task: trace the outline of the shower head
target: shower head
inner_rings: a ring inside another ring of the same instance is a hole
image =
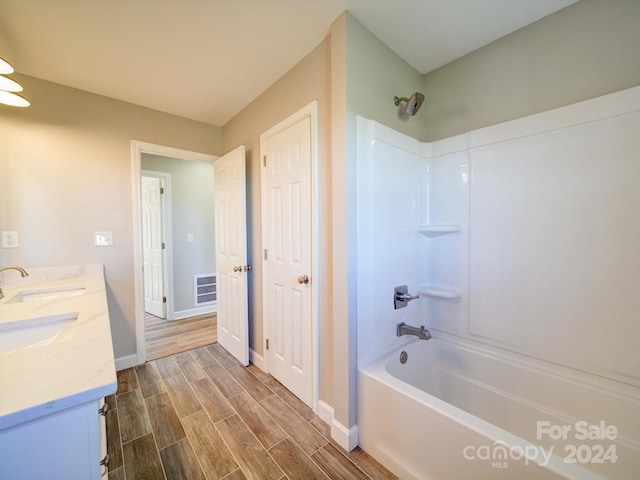
[[[416,92],[409,98],[404,97],[400,97],[394,96],[394,102],[397,107],[402,101],[407,102],[405,110],[405,114],[412,116],[416,114],[423,102],[425,97],[422,93]]]

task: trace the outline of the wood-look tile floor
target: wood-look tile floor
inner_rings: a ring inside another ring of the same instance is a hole
[[[348,454],[330,440],[330,428],[302,402],[272,377],[253,365],[245,369],[217,343],[155,360],[134,368],[118,372],[118,391],[108,398],[107,429],[108,453],[110,458],[109,475],[110,480],[237,479],[291,479],[380,480],[397,478],[358,447]]]
[[[165,320],[145,312],[145,347],[148,360],[153,360],[217,342],[217,317],[216,313],[201,315],[178,320]]]

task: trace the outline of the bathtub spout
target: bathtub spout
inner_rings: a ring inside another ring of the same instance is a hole
[[[427,340],[431,339],[431,333],[423,325],[419,328],[413,327],[402,322],[397,325],[397,336],[409,335],[413,335],[419,337],[420,339]]]

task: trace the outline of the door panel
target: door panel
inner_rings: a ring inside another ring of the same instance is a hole
[[[161,193],[162,179],[155,177],[146,177],[141,178],[143,253],[144,303],[146,312],[161,318],[166,318],[164,298],[164,276],[163,225],[163,203]]]
[[[267,156],[264,169],[266,194],[265,219],[267,259],[265,263],[265,313],[268,317],[270,349],[269,353],[269,372],[304,402],[313,407],[312,320],[311,283],[299,283],[298,277],[311,276],[312,256],[311,233],[312,226],[311,183],[311,121],[309,117],[305,117],[284,130],[263,139],[263,154]]]
[[[215,161],[214,166],[216,217],[215,221],[216,235],[216,266],[218,278],[218,342],[244,365],[249,365],[247,282],[246,197],[245,164],[245,148],[241,146]]]

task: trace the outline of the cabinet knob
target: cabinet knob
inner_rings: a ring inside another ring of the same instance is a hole
[[[109,456],[107,453],[104,458],[100,461],[100,465],[106,467],[108,467],[110,461]]]
[[[106,416],[108,411],[108,404],[106,403],[104,403],[100,408],[98,411],[99,414],[103,416]]]

